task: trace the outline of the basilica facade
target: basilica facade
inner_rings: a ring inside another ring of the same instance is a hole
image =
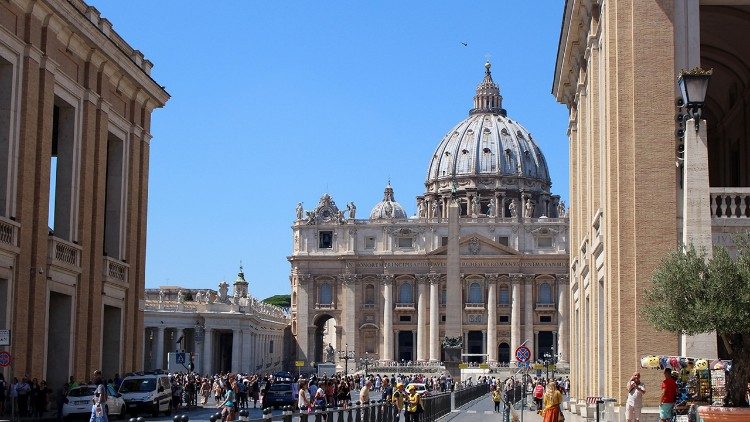
[[[296,358],[308,365],[330,359],[329,347],[382,362],[443,362],[443,341],[448,338],[461,344],[463,360],[471,362],[504,363],[512,361],[514,349],[525,342],[535,359],[549,353],[567,361],[567,349],[568,301],[568,220],[563,202],[551,192],[551,182],[546,161],[530,132],[507,114],[488,62],[468,117],[452,127],[428,159],[425,194],[416,198],[416,215],[410,217],[396,198],[394,188],[388,183],[381,198],[363,218],[358,218],[354,202],[340,207],[330,195],[324,194],[314,208],[306,211],[299,203],[293,228],[293,251],[291,257],[292,316],[291,329],[296,345]]]

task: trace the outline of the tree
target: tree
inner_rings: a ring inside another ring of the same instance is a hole
[[[663,261],[651,278],[652,284],[646,291],[648,303],[644,309],[647,320],[659,329],[682,334],[691,335],[715,331],[733,362],[731,370],[727,373],[727,403],[733,406],[748,406],[745,393],[750,377],[750,234],[745,233],[734,237],[738,252],[737,258],[733,259],[724,247],[714,247],[713,258],[707,259],[705,251],[698,252],[692,245],[685,251],[672,251]]]
[[[261,301],[263,302],[283,308],[289,308],[291,305],[291,295],[275,295]]]

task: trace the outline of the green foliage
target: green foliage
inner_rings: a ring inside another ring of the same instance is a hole
[[[263,302],[283,308],[287,308],[291,307],[291,295],[274,295],[274,296],[267,298],[261,301]]]
[[[646,317],[655,327],[668,331],[691,335],[714,331],[720,334],[750,333],[750,236],[746,234],[735,237],[735,242],[738,247],[738,257],[734,261],[726,249],[722,247],[715,248],[712,258],[707,261],[705,252],[698,253],[692,245],[685,252],[673,251],[664,260],[652,276],[652,286],[645,292],[649,302],[645,310]]]

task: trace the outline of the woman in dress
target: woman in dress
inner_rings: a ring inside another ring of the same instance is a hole
[[[626,404],[626,422],[639,422],[640,420],[642,405],[642,399],[645,392],[645,386],[640,380],[640,373],[636,371],[633,375],[627,385],[628,392],[628,396]]]
[[[543,418],[543,422],[558,422],[561,420],[560,415],[560,405],[562,401],[562,395],[558,390],[554,381],[549,381],[546,388],[543,400],[544,405]]]

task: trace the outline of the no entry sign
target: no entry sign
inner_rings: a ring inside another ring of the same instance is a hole
[[[10,365],[11,363],[11,354],[5,351],[0,351],[0,367],[6,367]]]
[[[515,354],[517,361],[522,362],[527,362],[530,360],[531,356],[531,352],[529,348],[524,345],[521,345],[516,349]]]

